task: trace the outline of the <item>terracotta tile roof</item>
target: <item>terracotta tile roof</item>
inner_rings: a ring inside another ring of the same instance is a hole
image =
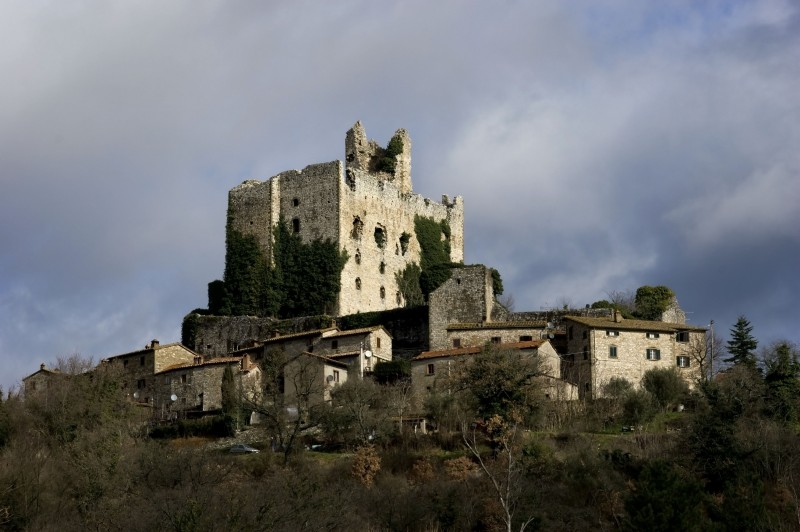
[[[327,356],[322,355],[308,352],[303,352],[302,354],[319,359],[328,364],[334,365],[348,370],[349,366],[342,362],[333,359]]]
[[[331,334],[326,335],[325,338],[341,337],[346,336],[362,334],[366,334],[372,332],[380,330],[384,330],[388,334],[383,325],[379,325],[377,326],[367,327],[355,329],[347,330],[337,331]]]
[[[470,347],[456,348],[446,350],[430,351],[424,352],[412,359],[415,361],[435,358],[457,356],[478,354],[484,350],[485,346],[474,346]],[[510,350],[537,349],[548,340],[533,340],[531,341],[517,342],[509,343],[491,344],[492,348],[500,350]]]
[[[240,363],[242,359],[241,357],[217,357],[212,359],[204,360],[198,363],[189,363],[187,362],[174,364],[167,367],[154,374],[162,374],[170,371],[194,368],[220,364]]]
[[[546,328],[548,322],[544,321],[504,321],[502,322],[487,322],[465,323],[452,323],[447,325],[447,330],[460,330],[483,329],[503,329],[526,328]]]
[[[285,335],[259,340],[265,344],[300,338],[308,336],[316,336],[335,329],[333,328],[326,328],[324,329],[319,329],[307,331]]]
[[[624,319],[620,322],[616,322],[611,318],[593,318],[587,317],[565,316],[563,320],[571,321],[594,328],[611,329],[643,331],[666,332],[688,331],[705,332],[707,328],[683,324],[644,320]]]
[[[152,351],[157,351],[164,348],[178,346],[182,347],[188,351],[194,353],[193,351],[179,342],[175,342],[167,344],[160,344],[154,348],[146,347],[146,348],[130,352],[111,356],[106,358],[105,360],[127,356],[136,355]]]

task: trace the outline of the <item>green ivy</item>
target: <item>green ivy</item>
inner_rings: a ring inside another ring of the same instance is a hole
[[[411,307],[424,304],[424,299],[420,284],[421,269],[416,263],[412,262],[405,267],[402,271],[395,273],[395,279],[398,287],[403,297],[406,307]]]
[[[649,320],[660,320],[662,314],[669,306],[675,295],[673,291],[668,287],[663,285],[657,286],[649,286],[645,285],[638,288],[635,297],[635,304],[636,308],[634,315],[640,319]]]
[[[402,154],[403,150],[403,145],[402,138],[396,134],[390,140],[384,153],[378,160],[376,164],[376,170],[379,171],[394,174],[396,169],[396,156]]]
[[[196,350],[196,337],[201,315],[206,315],[209,311],[205,309],[195,309],[183,318],[181,333],[181,343],[189,349]]]
[[[243,315],[293,317],[331,313],[340,289],[341,271],[348,258],[346,252],[340,252],[336,243],[318,239],[310,243],[303,243],[299,235],[292,233],[282,218],[273,229],[273,266],[269,264],[254,235],[246,235],[233,229],[229,221],[226,242],[226,263],[224,281],[209,282],[209,311],[216,315]]]

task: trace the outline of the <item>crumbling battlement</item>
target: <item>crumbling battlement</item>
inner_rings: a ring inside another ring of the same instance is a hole
[[[338,161],[309,165],[303,169],[282,172],[264,181],[248,180],[230,190],[228,201],[228,229],[255,236],[266,257],[272,258],[273,228],[281,218],[306,244],[317,239],[334,241],[349,256],[340,276],[341,286],[334,314],[339,315],[393,309],[405,304],[395,276],[411,263],[420,263],[421,248],[415,236],[415,217],[419,216],[447,222],[450,227],[450,261],[461,262],[464,256],[464,210],[462,197],[443,196],[441,204],[413,192],[411,185],[411,142],[405,130],[398,129],[386,149],[367,139],[363,126],[358,122],[345,134],[345,163]]]

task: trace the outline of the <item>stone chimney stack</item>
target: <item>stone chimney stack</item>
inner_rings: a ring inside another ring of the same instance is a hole
[[[160,343],[157,339],[153,339],[151,343],[151,349],[155,349],[159,347]]]
[[[45,363],[41,363],[40,366],[40,370],[44,370],[46,369],[46,365]]]
[[[614,311],[613,309],[613,321],[616,323],[620,323],[623,321],[623,317],[621,311],[615,309]]]

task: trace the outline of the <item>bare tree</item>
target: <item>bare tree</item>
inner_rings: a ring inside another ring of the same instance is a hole
[[[255,412],[265,425],[272,438],[273,447],[284,452],[284,463],[288,462],[289,457],[296,448],[297,441],[303,432],[318,426],[327,407],[324,401],[325,387],[321,360],[311,354],[301,354],[290,356],[276,350],[268,353],[261,365],[261,382],[244,393],[244,403]]]
[[[722,355],[724,352],[724,343],[721,338],[708,334],[702,337],[698,336],[691,337],[687,353],[690,358],[691,364],[698,368],[697,377],[700,382],[707,382],[712,379],[714,375],[720,371],[720,364]]]
[[[512,531],[515,517],[519,504],[525,469],[522,463],[522,444],[520,436],[519,416],[512,416],[507,420],[498,414],[485,421],[484,432],[479,431],[477,423],[464,423],[462,431],[464,445],[478,463],[480,470],[488,481],[503,511],[502,518],[508,532]],[[487,439],[494,450],[490,455],[481,451],[482,443]],[[519,531],[523,532],[535,517],[529,516],[520,523]]]

